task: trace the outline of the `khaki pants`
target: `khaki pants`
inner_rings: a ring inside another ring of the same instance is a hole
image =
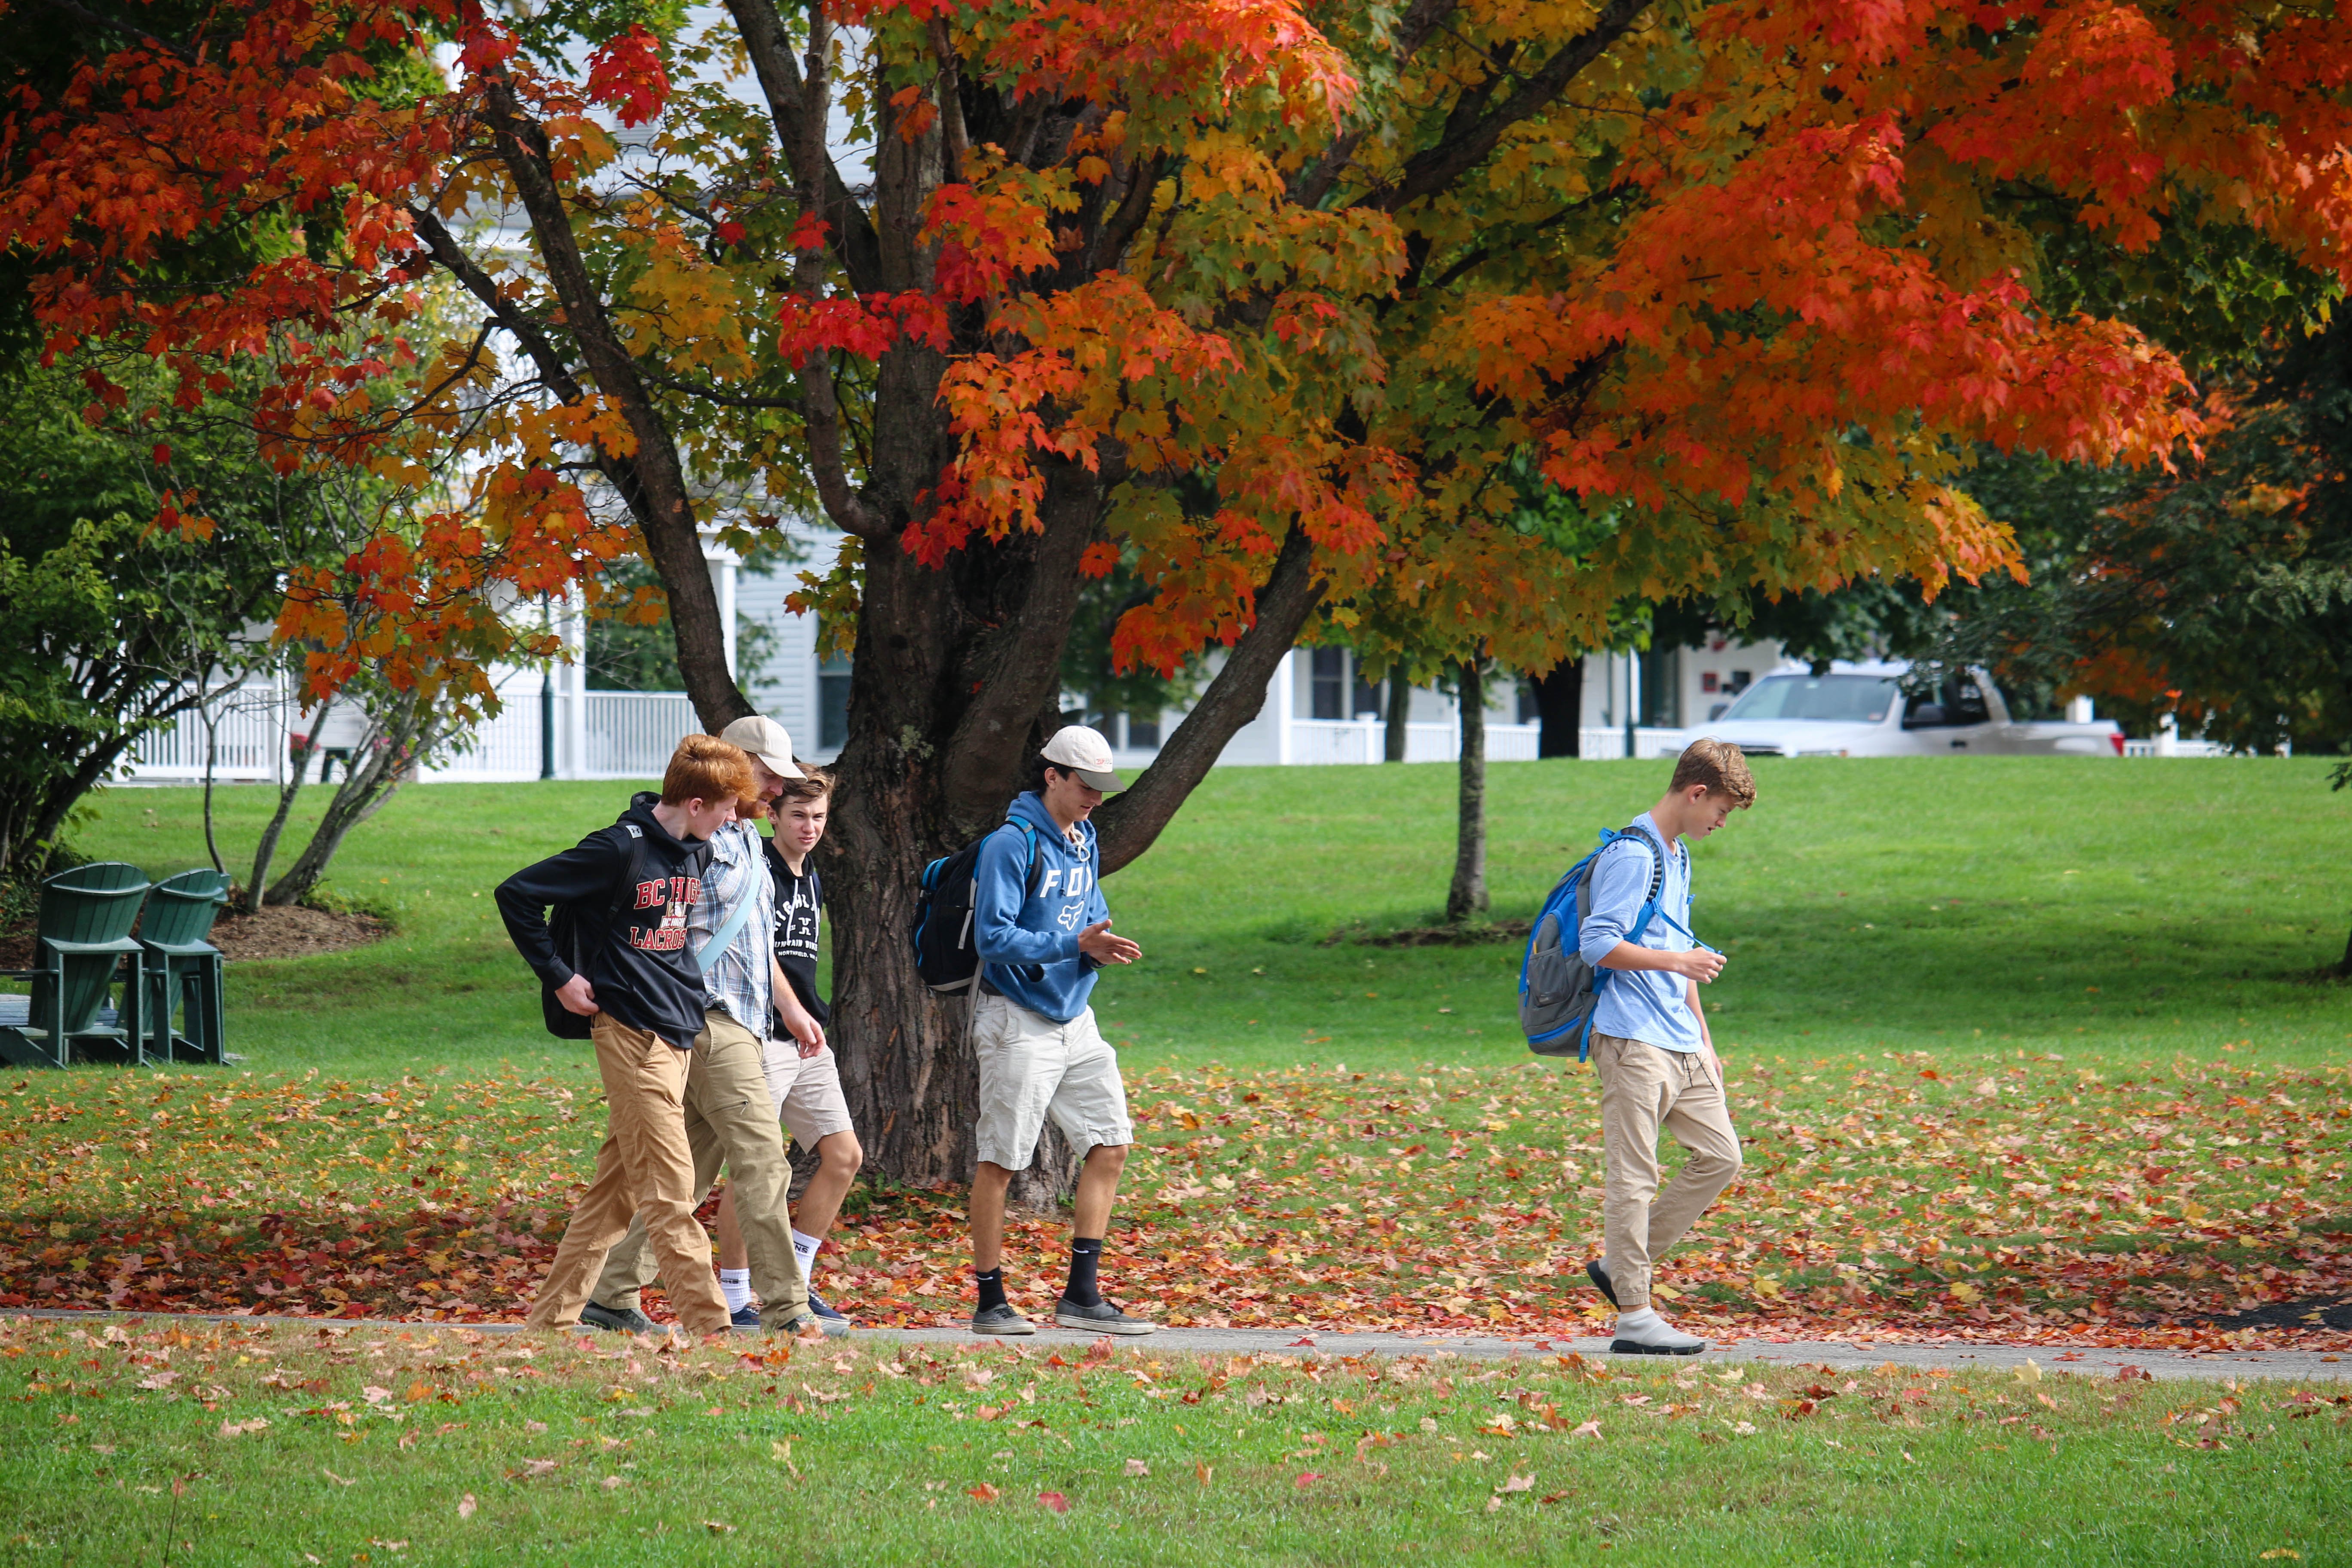
[[[807,1312],[807,1287],[793,1241],[787,1198],[792,1173],[784,1138],[769,1091],[763,1039],[716,1008],[708,1013],[688,1071],[683,1096],[685,1141],[690,1152],[690,1178],[696,1204],[709,1191],[723,1163],[727,1168],[750,1266],[751,1286],[764,1310],[781,1323]],[[614,1310],[637,1307],[641,1289],[654,1279],[645,1228],[634,1226],[607,1258],[593,1300]]]
[[[730,1315],[712,1271],[709,1237],[693,1215],[704,1187],[696,1187],[680,1100],[688,1076],[687,1055],[653,1034],[623,1026],[605,1014],[593,1019],[593,1041],[608,1104],[608,1135],[599,1150],[591,1185],[579,1202],[526,1321],[536,1327],[573,1327],[609,1249],[635,1226],[653,1239],[666,1289],[682,1324],[695,1334],[722,1332],[730,1328]]]
[[[1648,1307],[1654,1265],[1675,1245],[1741,1170],[1740,1143],[1730,1121],[1724,1090],[1704,1054],[1672,1052],[1641,1042],[1595,1033],[1591,1053],[1601,1087],[1601,1116],[1607,1173],[1604,1208],[1605,1255],[1619,1310],[1628,1313]],[[1661,1191],[1657,1148],[1661,1128],[1670,1131],[1689,1154],[1680,1173]]]

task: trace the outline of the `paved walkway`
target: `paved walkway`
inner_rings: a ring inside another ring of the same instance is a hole
[[[2277,1351],[2220,1353],[1954,1343],[1866,1343],[1741,1340],[1721,1342],[1704,1358],[1778,1365],[1822,1364],[1840,1370],[1869,1369],[1890,1363],[1906,1367],[2004,1371],[2032,1361],[2046,1373],[2063,1372],[2112,1380],[2129,1366],[2158,1379],[2352,1380],[2352,1353]],[[1282,1353],[1344,1356],[1437,1354],[1488,1359],[1577,1352],[1594,1358],[1610,1355],[1606,1339],[1558,1339],[1234,1329],[1167,1329],[1115,1343],[1157,1353],[1199,1354]],[[15,1309],[0,1315],[54,1321],[149,1317],[379,1331],[466,1328],[490,1334],[521,1331],[522,1324],[354,1320],[205,1314],[143,1314]],[[854,1340],[869,1344],[983,1342],[965,1330],[930,1329],[859,1329]],[[1096,1341],[1091,1333],[1046,1328],[1031,1337],[986,1342],[1082,1350]]]

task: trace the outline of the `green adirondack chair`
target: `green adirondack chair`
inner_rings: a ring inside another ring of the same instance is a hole
[[[38,906],[35,968],[24,972],[0,971],[0,978],[30,981],[31,994],[18,1022],[0,1015],[0,1057],[17,1066],[65,1067],[75,1058],[143,1062],[144,1044],[140,1024],[142,996],[142,949],[131,934],[150,885],[141,869],[124,863],[100,862],[69,869],[46,879]],[[118,980],[118,971],[124,971],[119,1015],[110,1020],[102,1015]]]
[[[137,938],[142,950],[145,993],[143,1016],[148,1030],[146,1047],[151,1058],[163,1062],[191,1059],[216,1063],[226,1060],[223,973],[223,954],[207,941],[217,912],[226,900],[229,878],[212,869],[194,869],[168,878],[150,889]],[[173,1029],[174,1013],[184,1013],[184,1027]]]

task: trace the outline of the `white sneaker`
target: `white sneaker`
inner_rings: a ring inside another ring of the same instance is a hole
[[[1611,1348],[1612,1353],[1647,1355],[1696,1355],[1707,1349],[1707,1342],[1675,1330],[1653,1309],[1646,1308],[1634,1312],[1620,1313]]]

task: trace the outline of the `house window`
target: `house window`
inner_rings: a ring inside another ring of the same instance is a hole
[[[1520,679],[1517,685],[1517,721],[1522,725],[1541,723],[1541,705],[1536,683],[1529,679]]]
[[[818,744],[821,749],[838,752],[848,740],[847,714],[852,667],[850,658],[836,654],[821,659],[818,666]]]
[[[1316,721],[1346,719],[1345,704],[1348,697],[1348,653],[1344,648],[1320,647],[1310,651],[1310,717]]]
[[[1366,682],[1360,665],[1356,668],[1353,685],[1351,716],[1380,718],[1383,710],[1381,688]]]
[[[1160,744],[1160,721],[1158,712],[1145,715],[1129,712],[1126,718],[1126,743],[1132,750],[1156,751]]]

